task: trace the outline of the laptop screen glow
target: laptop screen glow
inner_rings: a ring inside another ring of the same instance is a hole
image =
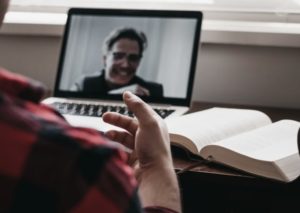
[[[119,10],[86,10],[74,9],[69,11],[69,16],[64,39],[56,85],[55,92],[57,96],[100,98],[107,99],[118,99],[123,90],[128,90],[137,91],[139,89],[139,81],[123,86],[108,89],[107,93],[99,92],[96,90],[84,90],[82,82],[88,77],[92,78],[102,76],[102,79],[97,86],[103,84],[109,66],[112,66],[116,73],[123,76],[119,77],[119,82],[126,81],[126,75],[132,75],[120,70],[131,67],[128,72],[134,72],[134,76],[143,81],[158,86],[162,87],[162,92],[153,95],[152,89],[146,87],[145,98],[155,102],[189,104],[193,85],[202,15],[198,12],[160,11],[139,11],[133,10],[129,11]],[[120,29],[134,29],[145,36],[147,44],[142,52],[134,45],[124,50],[122,46],[130,45],[130,41],[108,51],[105,51],[105,46],[104,41],[114,32]],[[86,85],[92,87],[93,82]],[[140,57],[136,56],[141,52]]]

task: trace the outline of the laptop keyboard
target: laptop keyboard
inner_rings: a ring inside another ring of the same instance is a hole
[[[85,104],[61,102],[55,102],[51,105],[57,109],[61,114],[78,115],[85,116],[102,117],[102,115],[106,112],[117,112],[121,114],[133,117],[133,113],[129,111],[128,111],[127,107],[123,106],[119,106],[95,104]],[[163,118],[165,118],[171,114],[174,110],[163,109],[159,108],[152,108]]]

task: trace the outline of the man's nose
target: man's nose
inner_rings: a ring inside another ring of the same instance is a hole
[[[121,61],[121,66],[124,67],[129,67],[130,66],[130,62],[128,58],[129,57],[124,57]]]

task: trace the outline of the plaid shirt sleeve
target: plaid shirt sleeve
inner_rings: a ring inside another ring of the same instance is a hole
[[[173,212],[172,210],[156,207],[141,208],[137,192],[137,184],[132,171],[126,164],[126,158],[125,154],[92,129],[71,127],[60,115],[51,108],[38,103],[43,96],[44,92],[43,86],[21,76],[0,69],[0,130],[1,134],[0,145],[0,212],[72,212],[76,213],[101,212],[150,212]]]

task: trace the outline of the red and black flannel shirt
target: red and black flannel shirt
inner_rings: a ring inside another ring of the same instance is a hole
[[[73,128],[63,119],[61,115],[51,108],[39,103],[44,94],[44,87],[39,83],[16,74],[0,69],[0,203],[0,212],[38,212],[42,213],[51,212],[72,212],[77,213],[102,212],[117,213],[126,212],[174,212],[171,210],[159,207],[151,207],[142,210],[137,193],[137,184],[131,168],[127,166],[125,153],[113,146],[95,130],[84,128]]]

